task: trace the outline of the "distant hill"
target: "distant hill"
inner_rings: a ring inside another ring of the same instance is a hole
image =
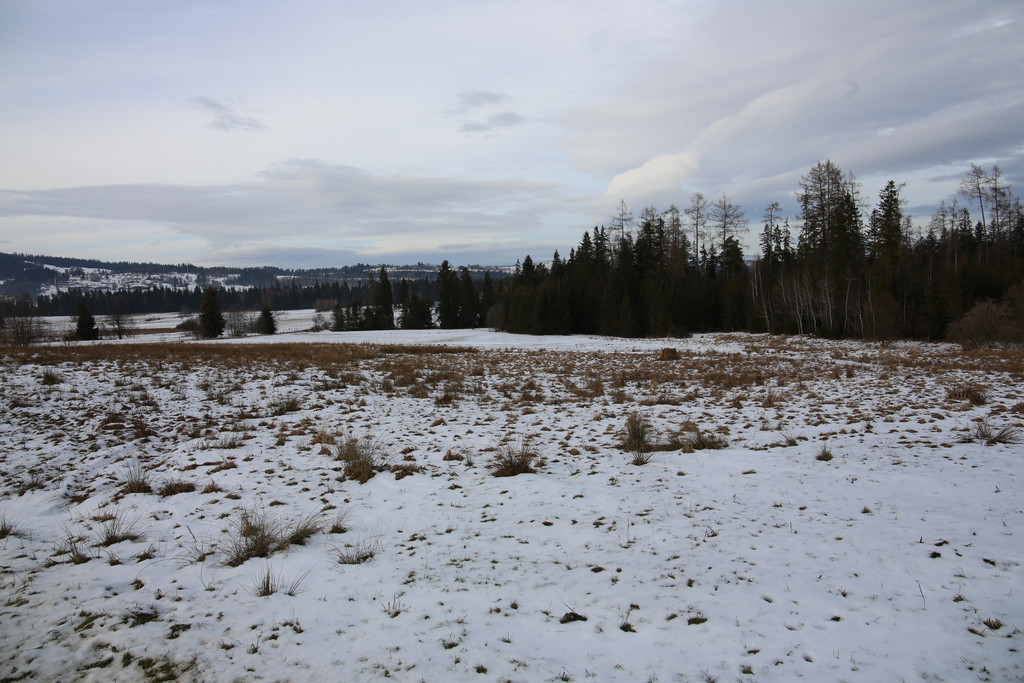
[[[419,263],[414,265],[361,264],[340,267],[311,269],[287,269],[271,266],[240,268],[221,266],[207,267],[184,264],[173,265],[131,262],[112,262],[89,259],[36,255],[0,253],[0,295],[16,296],[26,294],[33,297],[74,289],[86,291],[109,291],[149,289],[156,287],[176,289],[192,288],[209,284],[226,288],[270,287],[279,284],[311,285],[315,283],[356,282],[372,277],[384,265],[392,279],[434,279],[439,269],[438,265]],[[486,270],[495,274],[507,271],[505,267],[485,268],[477,265],[467,266],[474,276],[482,276]]]

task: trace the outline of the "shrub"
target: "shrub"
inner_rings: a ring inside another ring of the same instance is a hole
[[[276,333],[277,329],[277,324],[269,305],[264,305],[261,309],[259,317],[256,322],[256,330],[259,334],[266,335],[271,335]]]
[[[216,289],[208,286],[204,291],[201,303],[198,324],[198,337],[209,339],[219,337],[223,334],[225,327],[225,320],[218,302]]]
[[[947,331],[947,338],[961,345],[965,351],[984,347],[997,342],[1020,342],[1017,330],[1020,326],[1020,321],[1015,321],[1011,307],[1005,303],[990,301],[983,301],[976,304],[959,319],[950,325]]]
[[[199,327],[199,320],[194,316],[185,319],[178,323],[175,327],[176,330],[192,333],[198,333]]]
[[[827,445],[823,445],[816,456],[815,460],[826,462],[832,460],[834,456],[830,450]]]
[[[533,461],[537,458],[537,453],[530,448],[524,441],[514,445],[505,445],[499,448],[494,460],[487,467],[494,477],[506,477],[535,472],[532,466]]]

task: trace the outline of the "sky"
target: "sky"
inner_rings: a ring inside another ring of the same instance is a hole
[[[795,217],[798,181],[817,162],[828,158],[857,177],[869,209],[889,178],[905,184],[906,210],[920,223],[952,197],[971,162],[998,167],[1019,196],[1024,173],[1024,2],[927,0],[834,2],[818,0],[539,0],[495,1],[327,0],[0,0],[0,251],[123,260],[206,265],[312,267],[367,263],[511,264],[528,254],[543,261],[578,244],[584,230],[609,222],[623,200],[632,212],[686,205],[694,191],[715,199],[726,192],[750,218],[747,253],[754,253],[764,206],[776,200]]]

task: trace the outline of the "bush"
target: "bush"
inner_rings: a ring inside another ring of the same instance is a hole
[[[175,326],[176,330],[193,333],[194,334],[198,333],[199,327],[199,322],[197,317],[193,316],[183,320]]]
[[[1009,304],[1003,302],[983,301],[973,306],[963,317],[951,324],[947,331],[947,339],[961,345],[964,350],[982,348],[994,343],[1004,343],[1019,344],[1024,342],[1022,321]]]

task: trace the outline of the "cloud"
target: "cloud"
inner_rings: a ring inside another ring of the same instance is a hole
[[[0,190],[0,217],[132,222],[171,228],[176,234],[203,239],[212,252],[248,261],[261,254],[313,248],[381,255],[394,252],[436,251],[439,244],[463,244],[485,253],[488,247],[507,245],[510,229],[520,238],[534,234],[551,237],[545,217],[564,208],[572,201],[561,184],[513,179],[479,180],[423,175],[379,175],[357,168],[310,159],[294,159],[273,166],[252,182],[209,186],[158,184],[112,185],[27,191]],[[46,242],[45,233],[35,239]]]
[[[459,127],[460,132],[469,133],[490,133],[500,128],[507,128],[525,123],[526,119],[522,116],[513,112],[503,112],[486,117],[486,121],[475,123],[464,123]]]
[[[785,202],[795,186],[782,189],[782,182],[799,176],[818,160],[830,158],[862,177],[889,172],[898,180],[934,169],[993,157],[1005,168],[1014,168],[1024,152],[1024,130],[1019,125],[1024,108],[1019,68],[1024,52],[1020,39],[1021,5],[996,1],[979,7],[944,1],[893,6],[872,0],[835,7],[803,2],[786,3],[785,21],[778,21],[778,6],[739,0],[728,5],[710,5],[691,32],[682,32],[673,49],[651,59],[646,68],[596,100],[564,115],[560,121],[569,133],[568,148],[574,168],[596,179],[608,178],[604,201],[626,200],[628,204],[683,202],[691,190],[713,195],[723,191],[755,207],[774,199]],[[847,28],[822,32],[821,25]]]
[[[465,134],[479,134],[494,135],[501,129],[517,126],[526,122],[527,118],[505,107],[513,100],[507,95],[494,92],[474,90],[460,93],[456,104],[443,111],[446,117],[455,118],[458,124],[458,131]]]
[[[507,95],[494,92],[473,90],[459,93],[457,103],[445,111],[446,116],[453,117],[461,116],[481,108],[487,108],[501,106],[511,102],[511,98]]]
[[[193,107],[210,113],[213,117],[207,125],[212,128],[225,132],[242,132],[267,130],[267,126],[245,111],[247,107],[244,98],[228,98],[220,99],[204,96],[196,96],[189,99]]]

